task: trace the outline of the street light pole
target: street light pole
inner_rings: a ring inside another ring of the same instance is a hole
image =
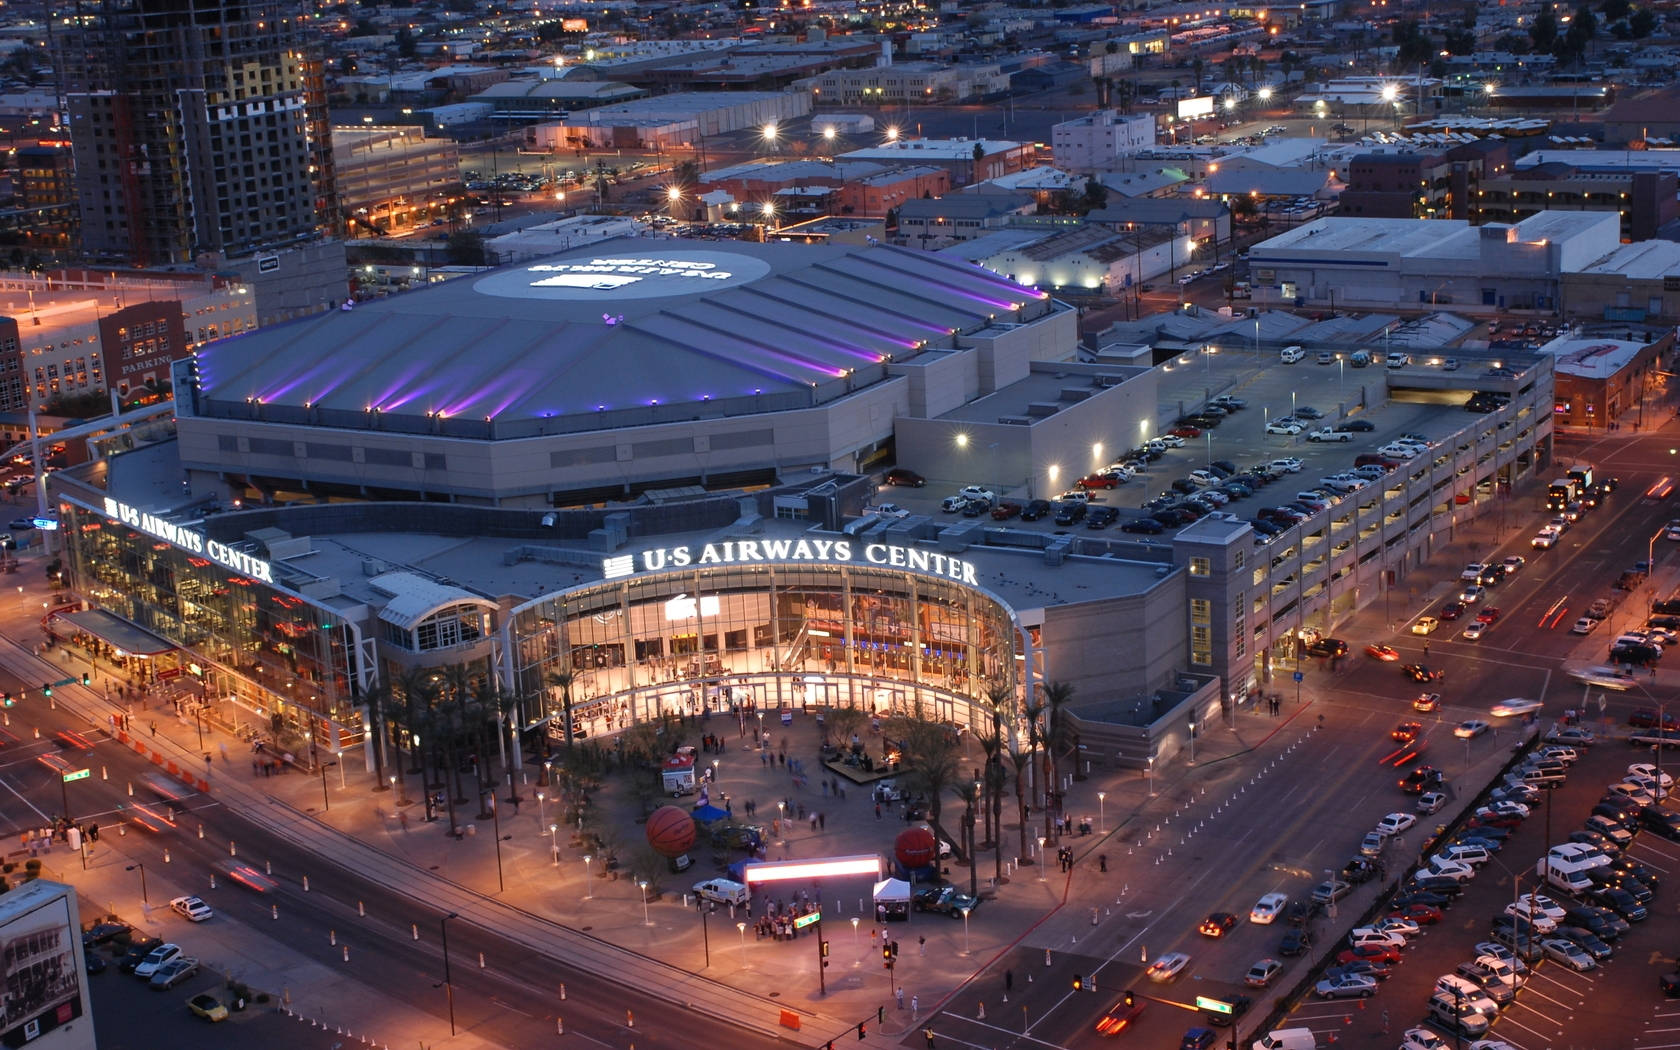
[[[440,925],[444,971],[444,982],[446,993],[451,1034],[452,1039],[456,1034],[456,1028],[450,960],[447,937],[447,922],[458,917],[457,913],[452,912],[447,914],[440,919]]]
[[[149,899],[147,893],[147,889],[144,864],[137,862],[127,866],[125,870],[133,871],[137,870],[139,871],[142,894],[143,906],[149,906]]]
[[[586,892],[584,900],[589,900],[593,899],[592,891],[591,870],[592,855],[585,855],[583,859],[586,866]]]
[[[1099,807],[1099,834],[1106,834],[1106,821],[1105,808],[1106,792],[1098,791]]]
[[[503,866],[499,817],[499,807],[492,791],[489,795],[488,800],[491,809],[493,822],[493,833],[495,837],[495,845],[499,892],[505,892],[505,882]]]
[[[641,892],[641,896],[644,909],[644,925],[648,926],[652,926],[651,919],[649,915],[647,890],[649,885],[647,881],[641,879],[637,884]]]

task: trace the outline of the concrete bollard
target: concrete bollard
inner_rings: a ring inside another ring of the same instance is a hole
[[[309,876],[305,875],[302,878],[302,886],[303,892],[310,892]]]
[[[271,905],[271,919],[276,920],[278,919],[278,910],[277,905]]]
[[[347,945],[342,946],[342,960],[347,963],[349,960],[349,950]]]

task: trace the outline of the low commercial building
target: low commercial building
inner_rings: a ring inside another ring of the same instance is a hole
[[[1461,310],[1522,309],[1556,311],[1564,275],[1612,252],[1620,242],[1620,222],[1614,213],[1545,211],[1514,225],[1492,224],[1477,226],[1458,220],[1322,218],[1274,237],[1250,249],[1250,271],[1255,304],[1383,306],[1414,304],[1425,307],[1451,304]]]
[[[921,248],[936,248],[979,237],[1007,226],[1012,219],[1033,214],[1037,207],[1035,198],[1023,193],[998,193],[964,192],[933,198],[918,198],[907,200],[898,208],[898,243]]]
[[[1104,109],[1056,124],[1052,128],[1052,147],[1055,165],[1076,172],[1090,172],[1109,166],[1119,157],[1154,146],[1157,140],[1155,118],[1152,113],[1123,115],[1112,109]]]
[[[122,398],[167,398],[173,365],[210,341],[254,330],[257,320],[252,290],[228,275],[92,272],[75,270],[43,274],[19,273],[0,274],[0,411],[21,413],[41,408],[58,399],[115,392]]]
[[[1007,91],[1010,85],[1010,76],[997,63],[975,63],[956,65],[926,62],[898,62],[855,69],[835,69],[794,81],[793,87],[817,106],[876,105],[912,105],[979,101]]]
[[[1606,429],[1617,428],[1641,429],[1645,424],[1645,398],[1661,389],[1659,372],[1675,345],[1675,329],[1667,328],[1654,340],[1650,331],[1630,329],[1601,335],[1566,334],[1541,347],[1540,352],[1554,357],[1555,385],[1554,419],[1557,424]],[[1654,413],[1650,422],[1660,422]]]
[[[1477,222],[1516,222],[1544,210],[1597,211],[1618,215],[1622,239],[1643,242],[1658,236],[1660,230],[1680,217],[1680,192],[1675,171],[1588,171],[1558,159],[1541,164],[1522,166],[1502,176],[1483,180],[1475,191],[1473,219]]]
[[[1648,240],[1618,246],[1615,250],[1585,266],[1565,273],[1562,282],[1562,312],[1568,317],[1637,324],[1680,324],[1680,243],[1666,240]]]
[[[896,165],[921,165],[941,167],[950,172],[953,185],[962,186],[1013,173],[1031,165],[1036,157],[1034,144],[1002,140],[978,139],[898,139],[842,154],[836,160],[866,161]]]

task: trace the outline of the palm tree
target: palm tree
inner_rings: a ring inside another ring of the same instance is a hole
[[[970,896],[978,897],[977,877],[978,861],[975,852],[975,812],[980,796],[980,783],[972,781],[965,780],[952,786],[951,790],[953,795],[965,804],[962,825],[964,836],[964,850],[970,870]]]
[[[424,773],[420,755],[413,747],[414,733],[423,717],[422,712],[429,710],[436,702],[439,683],[435,674],[429,668],[406,668],[401,674],[396,689],[401,693],[404,702],[403,725],[405,730],[402,750],[406,750],[410,754],[412,765],[409,773]]]
[[[544,679],[546,684],[559,689],[565,748],[570,756],[574,746],[573,733],[573,704],[571,690],[574,680],[574,675],[568,668],[549,672]],[[545,727],[544,736],[545,761],[548,754],[548,742],[549,735]]]
[[[1045,814],[1046,839],[1051,838],[1051,825],[1052,809],[1060,810],[1059,804],[1051,804],[1059,797],[1059,783],[1056,756],[1057,749],[1067,744],[1068,730],[1063,712],[1072,698],[1074,688],[1066,683],[1046,682],[1041,686],[1044,697],[1045,727],[1043,733],[1045,748],[1045,775],[1047,787]]]
[[[384,751],[388,743],[387,727],[385,723],[385,706],[393,700],[392,691],[387,680],[381,679],[369,688],[364,697],[367,707],[367,732],[368,746],[372,749],[376,770],[375,791],[389,790],[391,786],[386,780]]]
[[[1022,715],[1026,721],[1028,733],[1028,752],[1034,764],[1029,767],[1033,775],[1034,787],[1041,793],[1046,792],[1037,764],[1037,757],[1040,744],[1040,726],[1045,707],[1044,701],[1036,695],[1029,693],[1028,699],[1022,706]],[[1046,811],[1046,838],[1049,838],[1048,822],[1049,800],[1045,796],[1044,803]]]
[[[1025,781],[1034,761],[1034,752],[1021,750],[1011,745],[1007,750],[1007,755],[1014,772],[1015,793],[1018,810],[1021,846],[1019,855],[1023,864],[1032,862],[1032,855],[1028,845],[1028,805],[1025,790]]]

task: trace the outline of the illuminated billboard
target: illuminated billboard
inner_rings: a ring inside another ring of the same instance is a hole
[[[96,1043],[86,983],[82,979],[85,969],[73,889],[61,884],[39,880],[22,885],[0,898],[0,977],[4,987],[0,997],[0,1045],[45,1050],[94,1050]]]
[[[1177,117],[1181,120],[1191,120],[1211,117],[1214,112],[1214,98],[1210,96],[1202,96],[1177,101]]]

